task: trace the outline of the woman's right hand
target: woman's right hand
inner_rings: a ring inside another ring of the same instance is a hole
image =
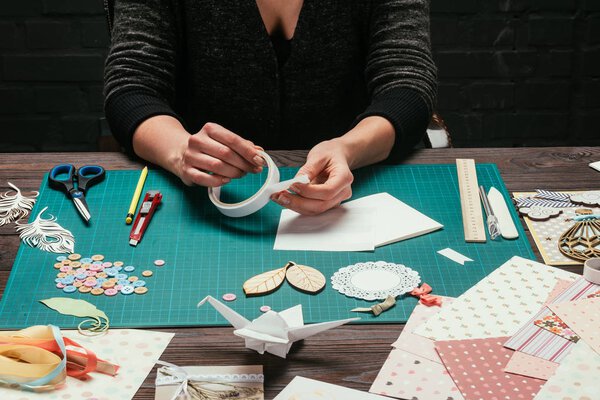
[[[220,186],[227,183],[233,178],[239,178],[250,172],[257,173],[261,171],[265,160],[257,153],[260,149],[251,142],[215,123],[206,123],[198,133],[191,135],[181,151],[178,175],[186,185],[198,185],[210,187]]]

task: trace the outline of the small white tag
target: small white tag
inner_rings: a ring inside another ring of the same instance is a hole
[[[453,261],[462,265],[467,261],[473,261],[473,260],[459,253],[454,250],[449,248],[445,248],[445,249],[437,251],[437,253],[448,258]]]
[[[594,169],[600,172],[600,161],[595,162],[591,163],[590,162],[589,166]]]

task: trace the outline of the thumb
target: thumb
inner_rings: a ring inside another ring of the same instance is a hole
[[[306,162],[299,170],[296,176],[300,175],[304,175],[308,176],[309,180],[311,181],[315,178],[322,172],[326,165],[326,160],[321,157],[310,157],[310,154]]]

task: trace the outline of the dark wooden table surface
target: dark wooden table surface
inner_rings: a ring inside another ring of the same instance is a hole
[[[296,374],[367,391],[391,349],[390,345],[400,334],[403,325],[377,325],[344,326],[312,337],[294,346],[286,360],[267,354],[261,356],[245,348],[242,339],[231,334],[231,328],[197,328],[163,329],[177,333],[161,359],[180,365],[229,365],[264,364],[266,399],[272,399]],[[600,173],[590,168],[588,163],[600,160],[600,147],[553,147],[549,148],[518,148],[426,149],[417,151],[403,162],[411,164],[454,163],[456,158],[473,158],[480,163],[496,163],[509,191],[529,191],[539,188],[562,190],[600,189]],[[58,162],[100,164],[109,169],[121,169],[140,168],[139,164],[118,153],[40,153],[36,154],[0,154],[0,189],[5,192],[6,182],[10,181],[24,191],[37,190],[44,173]],[[0,294],[4,289],[20,243],[13,225],[0,227]],[[280,165],[298,166],[302,164],[306,152],[295,151],[291,152],[270,152]],[[154,399],[154,370],[136,395],[136,399]],[[581,267],[573,267],[573,271],[580,273]]]

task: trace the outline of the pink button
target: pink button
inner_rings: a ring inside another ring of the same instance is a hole
[[[103,262],[101,266],[105,268],[109,268],[113,266],[113,263],[109,262]]]
[[[63,272],[67,273],[68,271],[72,270],[72,267],[69,265],[62,265],[64,266],[60,267],[60,271]]]
[[[271,309],[271,307],[267,305],[264,305],[260,307],[260,311],[264,313],[270,311]]]
[[[88,270],[84,272],[86,273],[85,274],[89,277],[95,276],[97,273],[96,271]]]
[[[90,281],[86,281],[82,284],[84,284],[84,286],[88,287],[92,287],[96,286],[97,283],[96,280],[88,280]]]
[[[100,265],[92,264],[89,268],[90,271],[94,271],[96,272],[101,271],[105,268],[104,267]]]
[[[87,270],[84,268],[79,268],[74,271],[78,274],[82,273],[86,273]]]
[[[226,301],[232,301],[236,300],[237,296],[236,295],[231,293],[227,293],[222,296],[222,299]]]
[[[154,261],[154,264],[157,266],[163,266],[165,265],[165,261],[161,259],[158,259]]]
[[[115,289],[117,288],[109,288],[104,290],[104,294],[108,296],[113,296],[117,294],[118,292],[119,291]]]
[[[65,285],[61,283],[57,283],[56,286],[58,289],[62,289],[66,286]]]

